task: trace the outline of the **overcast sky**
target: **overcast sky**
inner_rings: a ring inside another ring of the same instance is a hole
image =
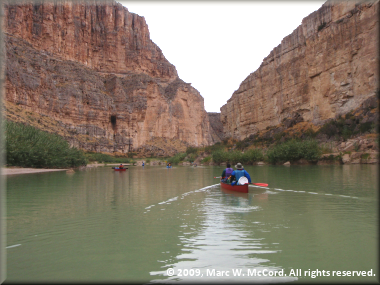
[[[179,77],[197,89],[203,95],[206,112],[219,112],[221,108],[239,87],[241,82],[251,73],[258,69],[264,58],[269,55],[272,49],[279,45],[282,39],[291,33],[302,23],[302,19],[320,8],[325,1],[312,1],[187,1],[117,1],[127,8],[131,12],[145,17],[152,41],[159,46],[167,60],[176,67]]]

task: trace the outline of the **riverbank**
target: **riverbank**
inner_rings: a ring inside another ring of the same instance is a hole
[[[70,169],[45,169],[29,168],[14,167],[10,168],[1,168],[1,175],[13,175],[22,174],[41,173],[46,172],[63,171],[67,171]]]
[[[32,168],[12,167],[7,168],[2,166],[1,171],[1,175],[14,175],[23,174],[40,173],[49,172],[62,171],[66,171],[69,173],[73,173],[74,171],[72,168],[68,169],[52,169],[36,168]],[[84,168],[89,167],[89,168],[93,167],[104,166],[116,166],[120,165],[120,163],[116,163],[116,164],[112,163],[108,164],[100,163],[93,163],[82,167]],[[131,164],[127,163],[123,163],[124,166],[128,166]]]

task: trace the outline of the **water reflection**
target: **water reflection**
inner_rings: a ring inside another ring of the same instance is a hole
[[[186,251],[176,257],[176,262],[167,264],[162,268],[165,270],[150,272],[154,276],[167,276],[167,269],[173,269],[176,275],[162,279],[155,279],[151,281],[168,283],[177,282],[234,282],[281,282],[298,280],[292,277],[254,276],[254,270],[266,273],[278,272],[283,268],[269,264],[270,260],[262,257],[262,254],[275,254],[281,251],[277,249],[270,249],[264,238],[258,232],[254,232],[246,223],[244,216],[257,211],[263,211],[259,205],[252,205],[252,199],[264,200],[268,198],[267,193],[252,194],[242,193],[226,190],[217,185],[213,190],[217,189],[222,192],[213,192],[201,203],[205,214],[205,221],[201,224],[202,230],[196,237],[185,232],[181,235],[182,251]],[[200,269],[196,272],[191,272],[186,276],[187,269]],[[227,274],[229,276],[218,276]],[[182,276],[177,275],[182,272]]]
[[[344,278],[332,278],[314,279],[294,276],[274,277],[233,276],[232,268],[246,273],[250,270],[271,270],[289,273],[291,269],[350,270],[377,270],[377,167],[353,165],[349,167],[336,166],[284,167],[270,166],[246,168],[254,182],[270,183],[268,188],[249,186],[249,193],[239,193],[221,189],[214,177],[222,172],[222,167],[176,167],[169,169],[162,167],[131,167],[125,172],[115,172],[109,167],[94,168],[72,174],[57,172],[11,177],[7,178],[7,235],[8,281],[49,281],[58,282],[83,281],[166,282],[285,282],[297,280],[332,282],[374,281],[376,279]],[[167,268],[180,269],[198,269],[205,277],[194,278],[190,276],[166,276]],[[230,276],[218,277],[216,271],[230,271]],[[215,272],[215,276],[205,276],[211,272]]]

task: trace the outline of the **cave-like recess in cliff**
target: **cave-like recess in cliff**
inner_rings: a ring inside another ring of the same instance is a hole
[[[110,121],[113,129],[115,130],[116,126],[116,115],[111,115],[110,117]]]

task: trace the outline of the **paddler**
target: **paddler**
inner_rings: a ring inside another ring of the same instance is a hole
[[[229,182],[227,181],[228,179],[231,175],[234,170],[231,167],[230,163],[227,163],[227,168],[223,170],[221,177],[222,177],[221,181],[224,182]]]
[[[237,184],[237,183],[242,176],[243,178],[243,176],[247,178],[249,183],[251,183],[251,178],[248,172],[245,170],[244,169],[241,163],[237,163],[237,165],[235,165],[236,169],[236,170],[233,171],[231,175],[231,181],[234,181],[230,184],[234,185]]]
[[[123,169],[124,168],[122,164],[120,164],[119,169]]]

